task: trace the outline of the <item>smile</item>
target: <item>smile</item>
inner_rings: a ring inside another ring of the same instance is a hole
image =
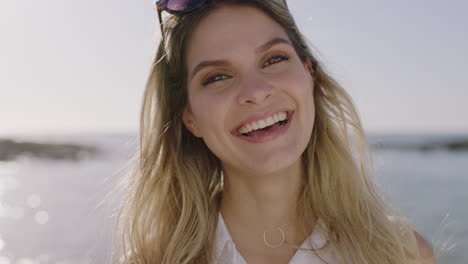
[[[274,139],[285,133],[288,129],[290,125],[294,112],[292,111],[282,111],[271,114],[264,118],[251,121],[242,125],[237,129],[233,133],[234,135],[243,140],[253,143],[261,143],[269,141]]]
[[[285,112],[280,112],[261,120],[255,121],[245,125],[241,127],[238,131],[239,133],[243,135],[247,135],[251,132],[257,130],[266,130],[270,127],[277,123],[286,123],[283,121],[287,120],[287,113]]]

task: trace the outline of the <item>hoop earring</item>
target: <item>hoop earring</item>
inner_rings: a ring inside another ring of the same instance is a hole
[[[224,188],[224,174],[222,170],[221,169],[220,178],[220,192],[223,192]]]
[[[271,245],[271,244],[267,242],[266,237],[266,231],[263,232],[263,235],[264,243],[268,246],[272,248],[275,248],[280,246],[283,245],[283,244],[285,240],[285,236],[284,231],[280,228],[282,227],[277,227],[277,229],[281,232],[282,236],[282,241],[277,245]]]

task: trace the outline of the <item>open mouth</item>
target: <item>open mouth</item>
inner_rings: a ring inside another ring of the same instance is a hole
[[[244,137],[259,137],[270,134],[287,125],[289,120],[289,116],[288,112],[281,112],[262,120],[259,120],[245,125],[238,130],[239,134]]]
[[[257,130],[253,130],[250,132],[245,133],[241,133],[242,137],[243,136],[249,137],[260,136],[264,134],[270,133],[274,131],[287,124],[288,120],[283,120],[285,121],[280,121],[272,125]]]

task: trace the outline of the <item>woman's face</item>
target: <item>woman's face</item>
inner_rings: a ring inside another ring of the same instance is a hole
[[[187,47],[187,74],[188,104],[184,111],[183,120],[187,128],[196,136],[202,138],[212,152],[221,160],[224,170],[228,169],[257,174],[268,174],[289,167],[298,162],[309,141],[312,132],[314,116],[313,81],[308,71],[308,64],[301,62],[283,28],[263,12],[253,7],[228,5],[214,11],[206,17],[195,27]]]

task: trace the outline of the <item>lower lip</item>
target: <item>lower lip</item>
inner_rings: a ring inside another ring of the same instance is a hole
[[[266,132],[260,136],[244,136],[240,134],[235,135],[241,139],[251,143],[263,143],[274,140],[275,139],[284,134],[288,129],[293,119],[293,116],[294,112],[290,112],[288,115],[288,119],[287,123],[281,126],[275,130],[270,132]]]

